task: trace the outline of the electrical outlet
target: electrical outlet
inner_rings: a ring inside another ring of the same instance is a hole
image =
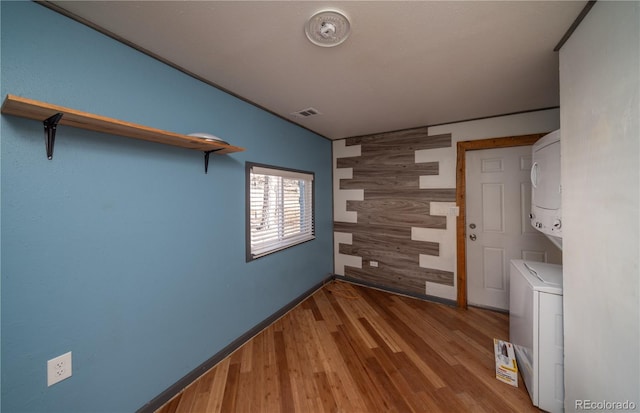
[[[71,376],[72,374],[72,354],[73,353],[69,352],[62,355],[47,361],[47,385],[51,386]]]

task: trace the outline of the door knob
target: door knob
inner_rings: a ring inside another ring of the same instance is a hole
[[[475,241],[477,238],[476,234],[471,234],[469,237],[471,241]]]
[[[468,226],[472,229],[475,229],[476,228],[476,224],[472,223]]]

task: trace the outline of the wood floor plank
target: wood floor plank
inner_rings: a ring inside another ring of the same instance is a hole
[[[317,387],[314,375],[314,358],[315,348],[305,333],[312,327],[307,322],[307,317],[305,317],[305,311],[299,311],[291,314],[292,328],[296,329],[297,333],[292,343],[295,347],[295,357],[297,358],[299,367],[299,377],[298,384],[300,391],[301,399],[307,407],[307,411],[317,411],[320,413],[324,410],[320,394]],[[308,318],[313,325],[313,318],[311,314]]]
[[[325,372],[313,372],[314,383],[317,388],[321,403],[324,411],[328,413],[332,413],[338,411],[338,406],[332,392],[332,387]]]
[[[251,371],[247,373],[251,379],[249,388],[247,392],[252,401],[251,406],[251,411],[259,412],[264,411],[264,397],[262,393],[252,391],[256,388],[264,389],[266,386],[264,382],[266,381],[264,368],[265,364],[263,359],[268,357],[266,354],[265,335],[259,334],[250,341],[254,341],[252,356],[252,367]]]
[[[447,405],[445,408],[441,408],[436,402],[436,399],[431,395],[427,394],[427,392],[423,390],[418,393],[418,397],[419,396],[423,404],[424,408],[421,412],[438,413],[448,413],[453,411]]]
[[[330,332],[334,332],[337,331],[337,326],[343,323],[342,322],[329,301],[328,296],[331,290],[336,285],[333,283],[328,285],[322,290],[317,292],[312,298],[319,310],[326,325]]]
[[[419,339],[408,325],[401,319],[395,317],[388,307],[377,305],[377,297],[381,292],[370,289],[362,292],[363,298],[368,299],[370,304],[376,308],[378,312],[382,317],[386,317],[389,321],[400,334],[406,344],[402,348],[403,351],[422,372],[432,385],[437,388],[446,386],[439,374],[433,370],[422,354],[428,347],[424,341]]]
[[[294,322],[292,315],[283,320],[284,326],[283,333],[288,333],[283,335],[284,350],[287,361],[288,369],[285,373],[287,375],[290,382],[293,400],[293,404],[295,411],[312,411],[308,401],[308,396],[305,387],[303,371],[306,367],[303,359],[297,350],[296,345],[297,337],[290,333],[298,329]]]
[[[523,412],[530,411],[539,411],[531,405],[527,406],[522,401],[528,401],[528,396],[524,397],[524,392],[514,392],[504,386],[498,387],[495,386],[495,365],[493,362],[490,366],[481,359],[477,359],[469,355],[462,354],[457,356],[460,360],[461,364],[465,366],[469,373],[473,375],[477,381],[477,387],[485,387],[486,391],[482,392],[483,396],[490,399],[490,405],[504,406],[500,411],[519,411]]]
[[[176,413],[188,413],[192,411],[192,407],[194,402],[196,393],[195,390],[197,386],[197,383],[195,383],[190,387],[189,391],[185,391],[182,396],[176,410]]]
[[[449,336],[445,334],[438,329],[433,327],[429,322],[429,317],[424,314],[420,314],[416,312],[411,308],[405,305],[394,305],[390,306],[390,310],[400,318],[413,319],[420,319],[421,323],[412,323],[412,327],[413,331],[446,361],[450,365],[455,365],[459,363],[451,353],[451,347],[449,344]]]
[[[257,392],[263,399],[264,411],[269,412],[278,411],[280,404],[280,391],[278,377],[278,368],[275,355],[276,350],[274,336],[273,337],[274,329],[269,326],[264,333],[264,350],[266,353],[263,358],[263,368],[262,366],[263,382],[264,388],[262,392]]]
[[[404,413],[473,412],[540,412],[532,405],[524,385],[513,387],[496,380],[492,338],[508,339],[508,314],[473,308],[466,310],[342,282],[334,282],[326,285],[231,354],[159,409],[155,413],[333,413],[400,412]]]
[[[444,388],[432,389],[427,390],[427,394],[433,398],[441,410],[453,412],[461,412],[465,411],[465,407],[463,402],[457,398],[455,391],[451,388],[447,387],[442,387]],[[505,413],[510,410],[504,410]]]
[[[246,373],[251,372],[252,368],[252,362],[253,352],[252,350],[256,340],[250,340],[240,349],[240,353],[242,357],[240,361],[240,373]]]
[[[402,351],[401,346],[398,344],[403,340],[397,336],[396,332],[392,326],[387,323],[385,319],[379,316],[375,309],[374,309],[363,300],[358,300],[358,306],[360,307],[362,316],[359,323],[363,324],[363,320],[365,320],[371,328],[382,340],[387,347],[392,351],[396,353]],[[372,335],[371,334],[370,330],[367,331]]]
[[[229,365],[229,370],[227,376],[227,381],[221,404],[221,411],[225,412],[229,412],[236,411],[236,399],[238,387],[238,383],[240,371],[240,367],[237,363],[233,363]]]
[[[289,369],[283,335],[284,335],[284,331],[275,331],[274,336],[276,349],[277,361],[278,380],[280,392],[279,398],[281,402],[281,407],[283,411],[294,411],[294,403],[291,383],[289,379]]]
[[[403,372],[398,364],[394,362],[394,357],[397,353],[390,354],[381,348],[373,350],[377,359],[384,370],[386,375],[389,377],[397,393],[402,396],[413,412],[420,412],[424,411],[424,405],[418,393],[423,389],[419,386],[416,391],[411,385],[411,377],[407,375]]]
[[[196,411],[205,411],[211,392],[214,376],[211,371],[209,371],[201,377],[196,385],[195,397],[192,405],[191,410]]]
[[[208,402],[205,411],[212,413],[222,413],[222,401],[224,396],[224,392],[226,388],[228,374],[230,362],[230,358],[226,358],[218,364],[216,368],[212,370],[214,377]]]
[[[413,411],[406,402],[402,394],[398,390],[391,379],[384,371],[377,358],[371,357],[366,360],[367,370],[371,372],[371,377],[377,389],[387,402],[389,407],[386,411],[400,413]]]
[[[316,300],[312,299],[307,299],[301,304],[304,304],[306,309],[310,310],[313,314],[315,320],[318,321],[324,320],[321,312],[317,305]]]
[[[349,334],[344,326],[340,326],[342,330],[332,334],[335,341],[343,356],[344,363],[349,373],[353,378],[355,386],[351,391],[358,391],[361,395],[366,407],[366,411],[376,411],[377,409],[388,410],[389,408],[388,404],[380,395],[374,385],[360,357],[366,354],[362,346],[355,337]]]
[[[346,367],[340,350],[335,342],[331,333],[324,323],[318,323],[314,332],[315,343],[318,348],[319,353],[323,358],[323,367],[327,377],[333,396],[343,411],[347,412],[354,411],[365,411],[366,406],[359,392],[351,390],[357,388],[353,378],[349,373]]]
[[[168,402],[164,405],[162,409],[163,413],[174,413],[176,412],[181,399],[183,393],[180,393],[174,397]]]
[[[313,333],[315,324],[319,321],[315,317],[312,310],[310,310],[297,312],[296,314],[292,314],[292,317],[296,317],[301,328],[300,328],[297,336],[299,344],[302,345],[308,359],[308,365],[313,373],[322,372],[326,369],[323,362],[323,357],[320,353],[320,350],[315,343],[316,338]]]
[[[475,413],[488,413],[473,397],[463,391],[462,393],[457,394],[457,397],[465,406],[466,411],[471,411]]]
[[[347,327],[351,329],[352,327],[369,349],[377,347],[377,344],[358,320],[361,315],[359,309],[355,304],[354,300],[349,299],[338,301],[330,298],[330,300],[336,309],[336,311],[346,322],[342,324],[341,328]]]

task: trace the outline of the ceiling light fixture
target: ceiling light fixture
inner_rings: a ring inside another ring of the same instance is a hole
[[[346,40],[350,33],[350,22],[343,12],[333,9],[322,10],[317,12],[309,18],[305,25],[305,33],[309,40],[316,45],[323,47],[331,47],[339,45]]]

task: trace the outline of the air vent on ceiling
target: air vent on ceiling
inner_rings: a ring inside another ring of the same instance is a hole
[[[304,118],[323,114],[316,109],[311,107],[295,112],[291,114],[297,117]]]

